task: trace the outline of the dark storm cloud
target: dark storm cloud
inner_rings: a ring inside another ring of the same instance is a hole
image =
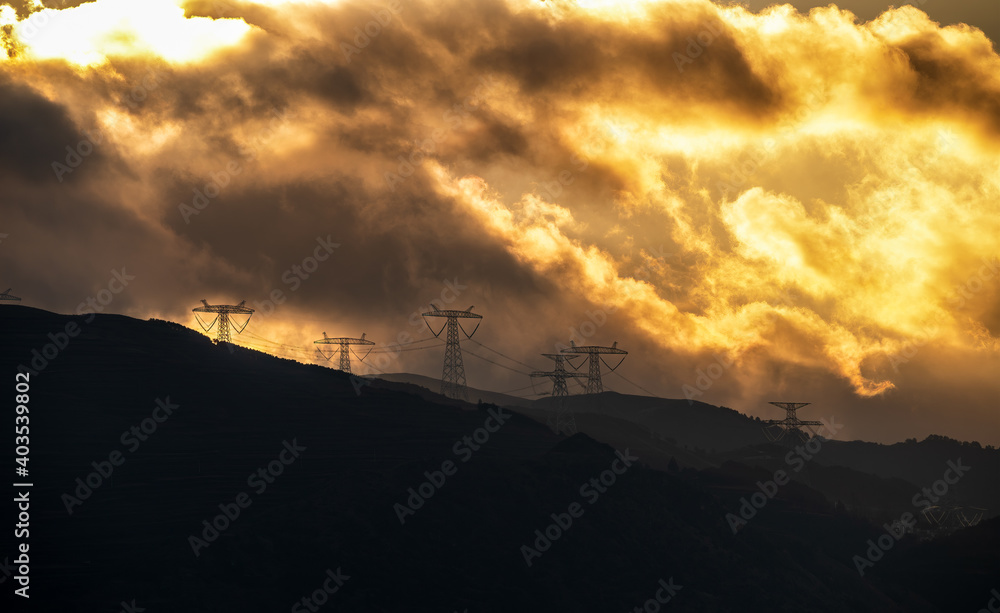
[[[320,312],[335,303],[337,311],[357,316],[397,318],[408,315],[399,305],[426,304],[429,288],[439,287],[444,279],[488,279],[494,291],[516,294],[528,302],[542,297],[538,289],[546,284],[530,271],[523,269],[501,244],[484,239],[452,202],[433,195],[418,179],[404,185],[391,200],[380,190],[372,190],[351,176],[335,176],[309,183],[288,183],[272,188],[241,186],[239,174],[228,189],[187,223],[177,214],[167,216],[163,221],[176,235],[196,249],[209,249],[214,259],[234,268],[256,270],[254,283],[231,280],[225,290],[253,299],[264,299],[274,288],[287,292],[293,287],[285,273],[311,255],[321,237],[340,244],[331,260],[295,290],[296,307]],[[194,176],[174,180],[164,193],[175,201],[191,200]],[[203,284],[206,292],[216,280],[205,278]],[[249,164],[245,172],[255,172]]]
[[[754,73],[725,23],[711,10],[691,10],[681,14],[665,6],[650,15],[659,27],[637,32],[627,24],[609,24],[585,18],[554,23],[538,13],[509,14],[496,21],[497,27],[488,34],[473,55],[473,64],[485,70],[495,70],[511,74],[518,80],[524,93],[543,101],[552,96],[592,97],[598,100],[624,102],[647,91],[646,103],[655,108],[697,99],[703,104],[709,101],[754,115],[765,113],[777,102],[777,93]]]
[[[50,101],[42,95],[25,85],[10,81],[0,72],[0,177],[7,181],[26,180],[35,183],[52,183],[61,180],[71,181],[75,179],[74,172],[57,172],[53,170],[53,163],[65,164],[67,156],[73,156],[66,148],[76,149],[82,143],[91,143],[83,147],[83,151],[93,151],[94,147],[90,137],[78,130],[63,107]],[[104,156],[99,151],[88,154],[90,165],[101,164]]]
[[[970,62],[967,55],[958,53],[951,49],[951,45],[937,33],[927,33],[904,42],[900,47],[918,77],[912,99],[915,107],[925,112],[966,113],[976,120],[982,121],[994,135],[1000,135],[1000,84],[995,81],[995,67],[986,63]]]

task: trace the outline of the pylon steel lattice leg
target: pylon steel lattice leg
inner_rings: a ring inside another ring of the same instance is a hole
[[[553,371],[536,371],[529,374],[532,378],[547,377],[552,378],[553,384],[551,395],[559,399],[556,404],[554,412],[549,414],[547,422],[551,429],[558,434],[563,433],[570,435],[577,433],[577,427],[574,414],[566,406],[565,398],[568,394],[566,378],[582,378],[586,376],[581,373],[568,373],[565,368],[566,356],[562,354],[541,354],[544,356],[554,360],[555,364]]]
[[[460,343],[459,329],[470,339],[478,329],[483,316],[471,312],[473,307],[470,306],[466,311],[452,310],[442,310],[435,307],[433,311],[426,312],[422,314],[429,329],[435,337],[439,337],[443,331],[447,329],[445,353],[442,374],[441,393],[447,397],[468,400],[468,391],[466,377]],[[428,321],[427,317],[446,318],[446,323],[441,329],[435,332]],[[458,319],[473,319],[478,320],[476,326],[471,333],[465,331],[461,326]]]
[[[228,313],[220,313],[218,336],[217,338],[218,342],[231,342],[231,337],[229,327],[229,317]]]
[[[340,370],[347,373],[351,373],[350,349],[348,344],[342,341],[341,341],[339,350],[340,354]]]
[[[588,378],[586,390],[587,394],[594,394],[603,392],[603,385],[601,377],[599,354],[593,353],[588,356],[589,368]]]
[[[447,340],[442,375],[442,382],[441,393],[449,397],[468,400],[467,383],[460,343],[457,318],[449,318],[447,324]]]

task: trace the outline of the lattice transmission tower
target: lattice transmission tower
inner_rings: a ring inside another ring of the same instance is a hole
[[[551,396],[556,397],[563,397],[568,395],[568,391],[566,379],[571,378],[586,378],[587,376],[582,373],[568,372],[565,368],[565,364],[568,360],[567,355],[563,354],[540,354],[555,361],[555,363],[553,371],[535,371],[529,374],[534,378],[548,377],[552,379],[553,385]]]
[[[433,311],[422,313],[428,327],[434,336],[439,338],[441,333],[447,328],[446,347],[443,368],[441,393],[447,397],[468,400],[468,392],[465,372],[460,343],[459,329],[463,332],[467,338],[471,338],[478,329],[482,319],[482,315],[472,313],[472,305],[466,311],[454,310],[441,310],[432,305]],[[436,333],[427,319],[428,317],[447,318],[446,322]],[[470,333],[459,323],[459,319],[477,319],[476,327]]]
[[[790,432],[794,432],[802,439],[810,438],[805,431],[816,437],[817,433],[811,428],[824,425],[819,421],[812,421],[800,420],[796,413],[798,409],[811,404],[807,402],[772,402],[768,403],[786,410],[786,417],[781,420],[765,420],[762,430],[770,442],[777,442]]]
[[[203,299],[203,306],[193,309],[196,319],[205,331],[209,332],[212,328],[218,322],[216,343],[231,343],[230,325],[235,329],[237,334],[242,333],[255,310],[245,306],[245,300],[236,305],[211,305]],[[233,315],[246,315],[247,319],[240,325],[231,319]],[[212,313],[216,316],[207,324],[201,317],[200,313]]]
[[[370,352],[375,344],[374,342],[366,339],[366,335],[364,332],[361,338],[340,337],[334,338],[328,337],[324,331],[323,334],[324,338],[314,341],[314,344],[321,345],[339,345],[339,358],[340,366],[339,370],[348,373],[352,372],[350,359],[351,345],[360,345],[370,347],[364,356],[358,356],[359,360],[363,362]],[[317,346],[319,353],[328,360],[332,360],[333,352],[328,356]]]
[[[555,404],[555,412],[548,416],[548,425],[557,433],[563,433],[570,435],[577,433],[575,417],[572,412],[566,409],[565,398],[568,394],[568,389],[566,383],[566,378],[587,378],[583,373],[569,372],[565,369],[565,364],[568,360],[568,356],[564,354],[546,354],[542,355],[555,361],[553,371],[535,371],[529,374],[533,378],[550,377],[553,383],[551,395],[558,398]]]
[[[587,394],[603,393],[603,387],[600,364],[604,363],[610,371],[614,371],[620,366],[628,352],[617,348],[617,340],[611,347],[593,346],[576,346],[572,340],[570,348],[562,349],[562,353],[588,355],[589,370],[586,390]],[[607,354],[623,356],[613,368],[602,356]]]
[[[0,301],[21,301],[21,298],[15,296],[11,294],[12,288],[8,288],[7,290],[0,295]]]

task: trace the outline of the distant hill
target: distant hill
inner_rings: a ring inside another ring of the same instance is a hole
[[[766,443],[761,422],[733,410],[686,399],[664,399],[607,392],[591,395],[573,395],[560,399],[548,397],[531,401],[470,389],[470,398],[486,398],[546,424],[560,402],[564,410],[573,415],[579,430],[600,441],[616,445],[626,441],[647,450],[652,467],[665,468],[671,457],[688,467],[718,466],[730,460],[777,469],[784,467],[787,452],[803,442],[792,436],[777,444]],[[862,441],[828,441],[796,478],[821,491],[830,502],[838,502],[855,512],[875,520],[895,516],[908,510],[921,512],[926,506],[914,507],[913,496],[942,479],[950,461],[962,460],[971,470],[940,499],[939,506],[981,509],[984,517],[1000,515],[1000,450],[932,435],[925,440],[886,445]],[[391,375],[396,379],[436,390],[440,381],[413,375]]]
[[[440,402],[448,403],[448,399],[440,394],[441,380],[421,375],[406,373],[388,373],[370,377],[373,384],[388,389],[395,389],[407,391]],[[470,387],[468,388],[469,402],[474,404],[480,401],[505,406],[530,407],[534,401],[504,394]],[[393,383],[402,385],[392,386]]]
[[[672,439],[689,448],[697,448],[708,452],[725,451],[760,442],[762,438],[761,426],[758,421],[731,409],[683,399],[666,399],[605,392],[600,394],[569,396],[565,398],[565,409],[577,414],[612,414],[617,418],[629,421],[649,431],[653,437],[665,439]],[[544,398],[535,402],[534,408],[548,411],[553,409],[559,398]]]

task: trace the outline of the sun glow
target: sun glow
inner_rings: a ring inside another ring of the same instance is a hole
[[[196,61],[219,49],[238,43],[252,28],[241,19],[214,19],[199,17],[186,18],[180,2],[169,0],[100,0],[68,9],[43,9],[14,24],[13,33],[24,48],[20,56],[30,60],[62,59],[81,66],[101,65],[111,57],[156,56],[175,63]]]

